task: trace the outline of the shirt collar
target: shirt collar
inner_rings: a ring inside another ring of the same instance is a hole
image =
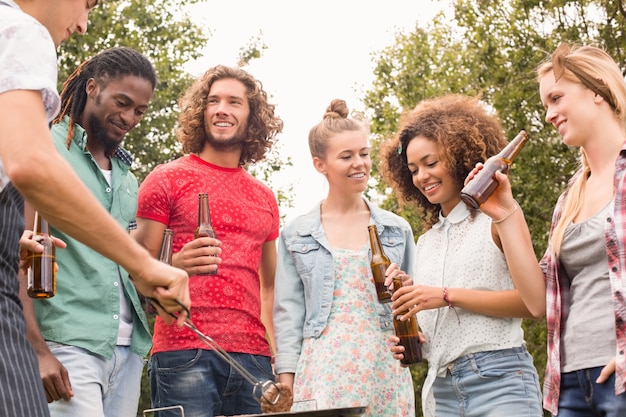
[[[8,6],[17,8],[21,10],[21,7],[13,0],[1,0],[0,3],[1,4],[8,5]]]
[[[87,134],[84,128],[77,123],[75,123],[74,130],[74,134],[72,140],[83,152],[87,152],[86,146],[87,142]],[[132,166],[133,161],[133,157],[130,153],[120,146],[119,145],[112,157],[119,159],[120,161],[129,166]],[[65,125],[66,130],[69,123],[69,116],[65,116],[60,123],[61,124]]]
[[[439,215],[439,222],[432,227],[435,228],[439,228],[447,224],[456,224],[460,223],[466,219],[470,215],[470,211],[467,206],[463,201],[460,201],[448,215],[444,217],[440,210]]]

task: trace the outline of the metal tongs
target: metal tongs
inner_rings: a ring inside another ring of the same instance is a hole
[[[183,308],[188,316],[183,325],[192,331],[206,344],[213,350],[225,361],[239,372],[253,387],[253,396],[259,403],[262,396],[270,405],[275,405],[280,398],[280,390],[274,381],[269,380],[261,381],[254,376],[238,362],[227,352],[220,347],[212,338],[204,334],[196,327],[191,318],[190,310],[179,301],[174,301]],[[157,299],[150,297],[145,298],[156,308],[166,311]],[[276,387],[276,396],[272,399],[265,395],[266,391],[272,386]],[[176,314],[167,312],[169,315],[176,319],[179,319]]]

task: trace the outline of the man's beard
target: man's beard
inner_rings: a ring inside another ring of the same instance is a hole
[[[221,151],[229,151],[241,149],[244,143],[243,137],[243,133],[240,132],[236,132],[235,135],[228,139],[220,140],[216,139],[212,136],[210,132],[206,132],[206,141],[210,146],[216,150]]]
[[[103,146],[105,156],[109,157],[113,155],[119,146],[121,141],[112,138],[107,135],[105,130],[102,125],[98,119],[95,115],[90,115],[88,118],[88,125],[90,130],[94,135],[94,139],[96,139],[99,144]]]

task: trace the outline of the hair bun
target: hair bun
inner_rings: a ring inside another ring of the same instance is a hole
[[[324,114],[323,118],[347,118],[348,114],[348,109],[345,100],[339,99],[334,99],[326,110],[325,114]]]

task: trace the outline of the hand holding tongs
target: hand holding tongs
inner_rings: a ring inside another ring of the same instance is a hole
[[[280,397],[280,390],[274,381],[268,380],[264,381],[260,381],[254,376],[238,362],[227,352],[220,347],[212,338],[204,334],[196,327],[191,318],[191,314],[188,308],[177,300],[174,300],[186,311],[187,318],[183,325],[198,335],[199,338],[219,355],[224,360],[238,371],[249,383],[253,385],[253,394],[256,400],[260,402],[262,396],[270,405],[275,405],[278,401]],[[166,311],[157,299],[150,297],[145,297],[154,307]],[[265,396],[265,393],[270,386],[276,386],[276,396],[272,399]],[[169,315],[176,319],[179,319],[175,313],[168,312]]]

